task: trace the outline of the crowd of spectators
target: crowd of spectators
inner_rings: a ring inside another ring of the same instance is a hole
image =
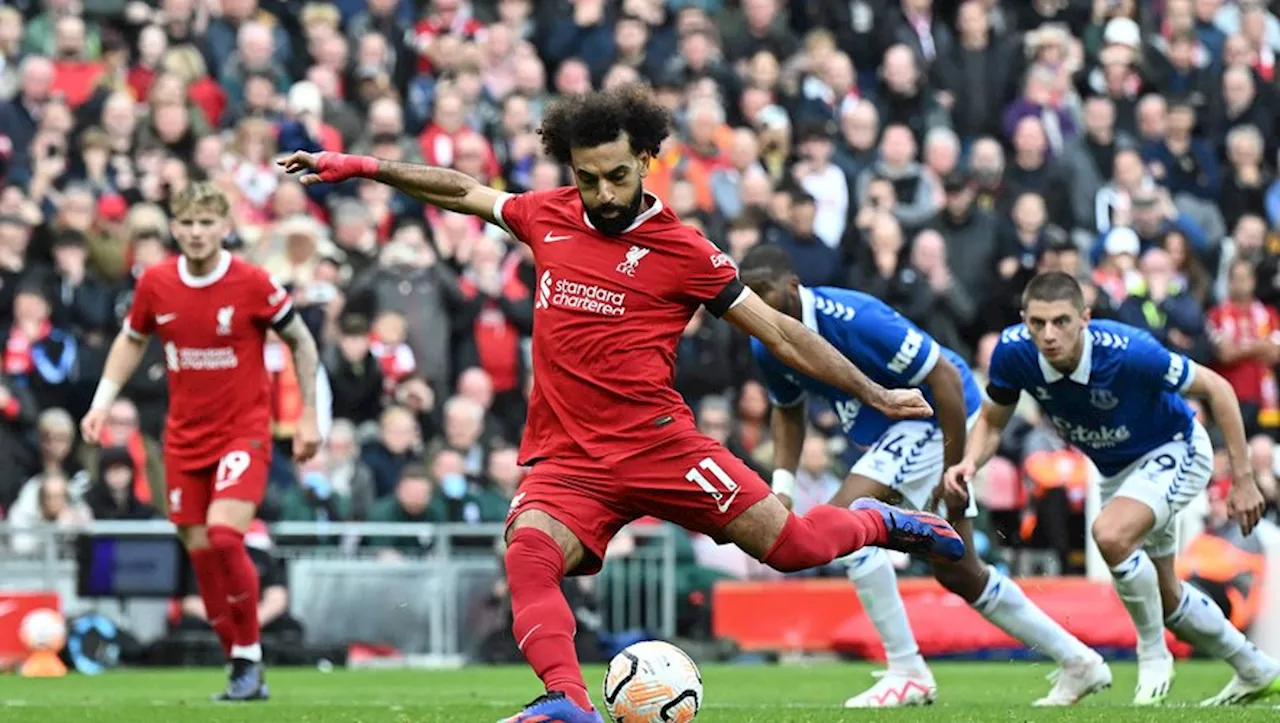
[[[564,169],[542,156],[535,129],[549,97],[637,81],[649,83],[675,117],[675,132],[651,166],[647,186],[736,259],[756,244],[776,244],[793,255],[804,284],[849,286],[879,296],[984,371],[997,330],[1018,320],[1019,291],[1037,270],[1066,269],[1084,281],[1093,312],[1150,330],[1161,342],[1225,373],[1241,398],[1264,491],[1275,506],[1274,450],[1280,419],[1275,369],[1280,356],[1280,183],[1277,178],[1279,3],[1254,0],[471,0],[12,0],[0,7],[0,338],[0,509],[15,524],[154,516],[149,483],[163,473],[159,443],[166,405],[164,357],[155,343],[109,417],[105,449],[82,448],[75,433],[140,273],[170,253],[165,200],[194,179],[212,179],[232,196],[236,228],[226,246],[267,268],[289,287],[320,344],[338,421],[319,458],[297,469],[278,453],[265,519],[498,522],[521,475],[515,454],[525,410],[534,271],[525,247],[475,219],[431,209],[374,182],[304,188],[272,165],[278,155],[296,149],[346,151],[452,167],[509,191],[568,184]],[[998,545],[1061,549],[1067,565],[1084,536],[1064,521],[1080,514],[1081,459],[1057,440],[1029,403],[980,488]],[[740,335],[701,311],[680,340],[675,382],[707,431],[767,474],[771,462],[767,402]],[[858,451],[844,448],[833,413],[813,409],[816,441],[805,448],[799,499],[809,505],[825,498]],[[289,439],[297,392],[286,353],[269,347],[279,440]]]

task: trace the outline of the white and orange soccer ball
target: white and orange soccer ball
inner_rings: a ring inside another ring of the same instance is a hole
[[[48,608],[40,608],[27,613],[21,623],[19,634],[21,642],[31,651],[57,652],[61,650],[66,640],[66,625],[65,620],[59,612]]]
[[[703,686],[699,670],[691,658],[676,646],[660,641],[644,641],[630,646],[614,657],[606,670],[603,693],[607,713],[615,723],[686,723],[693,721],[703,702]]]

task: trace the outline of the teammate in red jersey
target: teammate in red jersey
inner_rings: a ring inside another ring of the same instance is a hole
[[[777,570],[796,571],[826,564],[867,544],[959,559],[964,545],[942,519],[861,500],[853,510],[820,505],[803,517],[792,515],[749,468],[720,445],[697,432],[690,411],[672,387],[676,346],[682,331],[699,304],[762,341],[781,359],[896,418],[925,418],[933,412],[917,390],[887,390],[870,381],[842,355],[799,322],[772,309],[742,285],[729,258],[641,187],[650,161],[669,132],[669,116],[643,87],[632,87],[562,99],[548,109],[540,132],[548,155],[571,167],[577,186],[517,195],[498,192],[457,171],[338,154],[298,152],[280,162],[306,185],[371,177],[427,203],[480,217],[501,226],[532,248],[537,268],[533,354],[534,386],[520,458],[532,468],[512,501],[507,524],[506,568],[518,645],[548,691],[507,721],[599,722],[603,719],[592,707],[573,648],[574,618],[559,588],[563,575],[598,572],[608,542],[625,523],[650,514],[735,544]]]
[[[150,334],[159,335],[166,359],[170,403],[164,438],[166,509],[188,551],[209,620],[233,664],[229,682],[220,700],[266,699],[257,611],[259,599],[258,576],[242,540],[265,493],[271,454],[269,385],[263,357],[268,330],[274,329],[291,348],[304,408],[293,443],[294,458],[305,461],[316,453],[319,443],[315,400],[318,358],[314,340],[294,309],[288,293],[259,268],[234,257],[220,245],[230,229],[228,199],[210,184],[196,183],[178,193],[172,202],[172,231],[182,255],[151,268],[139,279],[126,324],[112,345],[98,389],[81,429],[87,442],[97,443],[110,405],[137,367]]]

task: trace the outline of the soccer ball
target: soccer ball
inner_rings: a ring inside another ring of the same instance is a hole
[[[604,682],[604,701],[609,716],[616,723],[687,723],[695,718],[702,704],[703,688],[699,670],[691,658],[677,647],[662,641],[645,641],[629,646],[613,658],[606,671]]]
[[[61,650],[64,644],[66,636],[66,625],[63,616],[56,611],[48,608],[40,608],[32,611],[25,615],[22,621],[19,633],[22,642],[30,651],[47,651],[56,652]]]

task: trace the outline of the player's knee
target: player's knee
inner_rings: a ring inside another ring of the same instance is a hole
[[[190,551],[202,550],[210,548],[210,541],[208,535],[208,528],[204,525],[186,525],[178,527],[177,533],[185,548]]]
[[[246,500],[232,499],[217,499],[210,504],[206,517],[206,527],[226,527],[237,530],[242,533],[246,532],[257,515],[257,506],[252,502]]]
[[[1091,533],[1104,559],[1111,565],[1117,564],[1130,556],[1137,547],[1139,540],[1128,527],[1108,518],[1100,517],[1092,524]]]
[[[521,512],[508,526],[505,537],[508,546],[507,557],[509,566],[513,545],[516,549],[515,554],[520,556],[536,548],[540,549],[542,540],[549,539],[560,554],[565,571],[573,571],[582,560],[585,554],[582,544],[570,529],[543,510],[534,509]]]

